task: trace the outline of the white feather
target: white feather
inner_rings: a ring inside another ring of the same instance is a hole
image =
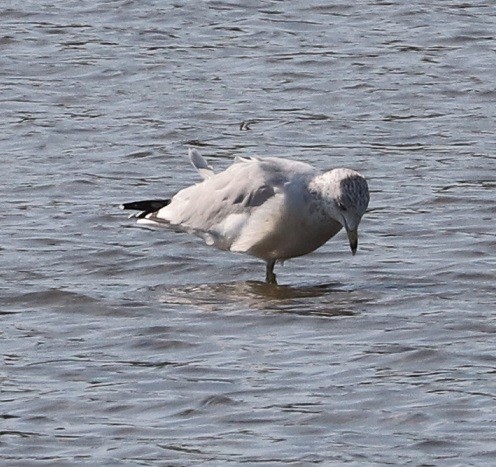
[[[189,148],[189,157],[192,164],[196,169],[202,177],[203,179],[207,179],[211,178],[214,174],[213,169],[201,155],[198,150],[193,148]]]

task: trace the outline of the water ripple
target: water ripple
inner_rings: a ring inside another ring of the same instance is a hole
[[[0,460],[3,464],[191,465],[196,464],[440,464],[487,465],[494,459],[494,336],[495,207],[494,5],[487,1],[390,4],[386,2],[237,2],[220,0],[204,2],[100,2],[45,2],[34,7],[32,1],[0,10],[1,151],[2,201],[0,310],[2,409]],[[307,161],[321,168],[351,166],[368,176],[372,202],[361,226],[359,255],[350,257],[345,236],[338,236],[314,254],[287,262],[278,272],[280,287],[263,285],[263,262],[215,251],[183,233],[146,231],[131,224],[116,206],[135,197],[167,196],[198,179],[185,160],[188,145],[199,146],[218,171],[236,156],[278,156]]]

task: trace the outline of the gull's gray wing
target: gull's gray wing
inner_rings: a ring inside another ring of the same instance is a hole
[[[275,158],[260,159],[256,158],[238,158],[227,170],[211,176],[200,183],[181,190],[172,199],[169,205],[147,216],[144,223],[165,223],[183,228],[204,237],[207,242],[223,249],[229,249],[232,244],[240,235],[252,215],[270,200],[272,209],[277,210],[278,199],[282,205],[284,194],[284,187],[296,179],[309,178],[317,172],[308,164]]]

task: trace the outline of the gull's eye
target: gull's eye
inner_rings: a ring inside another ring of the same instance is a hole
[[[338,203],[338,208],[342,211],[346,211],[347,209],[345,205],[341,203]]]

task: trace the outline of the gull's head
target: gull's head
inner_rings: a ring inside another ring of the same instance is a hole
[[[358,245],[358,227],[362,217],[368,207],[369,199],[369,195],[368,186],[365,178],[360,174],[352,169],[342,168],[339,168],[326,172],[316,177],[311,184],[311,190],[317,193],[324,203],[324,209],[327,215],[340,223],[345,229],[347,233],[351,250],[353,255],[356,253]]]

